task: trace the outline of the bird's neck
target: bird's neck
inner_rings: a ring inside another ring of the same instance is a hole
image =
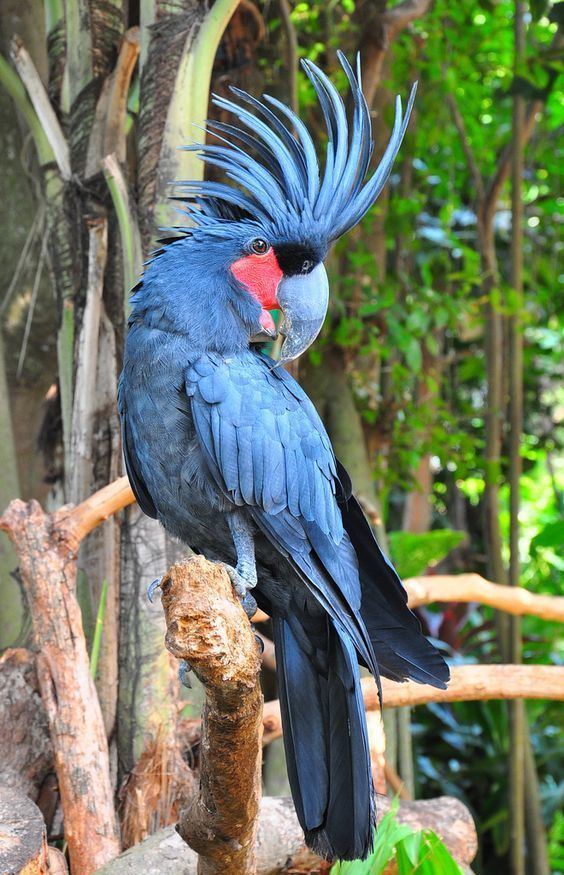
[[[261,306],[247,295],[238,293],[227,268],[210,258],[196,245],[191,245],[189,239],[169,245],[149,264],[142,279],[131,298],[132,308],[130,324],[142,325],[152,331],[181,336],[196,353],[212,351],[228,355],[248,348],[250,337],[255,333]]]

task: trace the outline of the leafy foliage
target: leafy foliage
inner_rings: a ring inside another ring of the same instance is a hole
[[[388,534],[391,556],[400,576],[405,578],[414,577],[423,573],[430,566],[436,564],[442,560],[456,547],[464,540],[465,533],[446,529],[440,529],[429,532],[416,534],[404,531],[391,532]]]
[[[331,875],[382,875],[390,863],[394,860],[398,875],[457,875],[461,875],[461,870],[444,844],[432,830],[416,831],[405,825],[398,822],[397,817],[398,804],[394,802],[390,810],[382,819],[376,832],[374,852],[364,861],[343,862],[335,864],[331,870]]]

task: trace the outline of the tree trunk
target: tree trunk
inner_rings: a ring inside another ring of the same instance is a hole
[[[17,500],[12,502],[0,521],[0,526],[18,547],[23,584],[26,590],[32,619],[35,644],[38,651],[37,668],[40,690],[50,728],[71,862],[75,871],[88,875],[120,852],[120,847],[110,779],[108,748],[101,711],[92,678],[76,593],[76,556],[78,542],[65,526],[69,511],[61,510],[50,516],[44,514],[37,502],[24,503]]]

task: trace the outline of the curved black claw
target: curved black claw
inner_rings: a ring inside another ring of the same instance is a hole
[[[253,617],[257,611],[258,607],[255,598],[248,591],[241,600],[241,604],[243,608],[249,619]]]
[[[264,645],[264,641],[261,635],[255,632],[254,635],[258,647],[259,653],[259,655],[263,655],[265,647]]]
[[[152,583],[148,586],[147,593],[147,598],[152,605],[154,602],[154,594],[156,589],[160,586],[161,582],[161,577],[152,581]]]
[[[180,660],[178,670],[178,676],[181,683],[187,688],[192,690],[192,684],[190,674],[192,670],[190,664],[185,660]]]

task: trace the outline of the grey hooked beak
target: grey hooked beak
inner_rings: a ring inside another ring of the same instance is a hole
[[[277,299],[284,318],[279,330],[284,339],[278,364],[282,364],[298,357],[313,343],[320,331],[327,312],[329,296],[329,287],[327,275],[324,265],[320,263],[308,274],[301,274],[281,279],[277,294]]]

